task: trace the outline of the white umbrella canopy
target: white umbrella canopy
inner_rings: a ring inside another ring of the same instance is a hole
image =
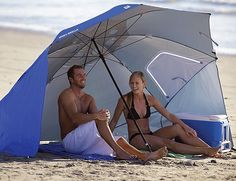
[[[57,99],[60,92],[65,88],[69,86],[66,73],[69,67],[75,64],[84,66],[87,72],[87,80],[86,91],[95,97],[97,104],[99,108],[103,107],[107,108],[113,113],[117,101],[120,96],[119,91],[110,77],[113,77],[122,94],[129,92],[128,80],[131,72],[138,70],[143,71],[146,77],[147,83],[146,92],[157,97],[165,107],[171,104],[170,109],[174,112],[185,112],[211,114],[220,114],[225,113],[225,108],[216,66],[215,61],[217,58],[213,50],[209,24],[210,13],[201,13],[181,11],[143,5],[121,5],[93,19],[65,30],[59,34],[49,48],[48,57],[48,81],[45,99],[43,122],[44,120],[42,139],[55,139],[59,138],[58,116],[57,109]],[[199,88],[195,86],[188,88],[192,83],[202,85],[209,85],[205,90],[194,90]],[[157,128],[157,123],[160,118],[159,114],[154,114],[155,119],[151,125]],[[192,101],[192,97],[197,97],[198,104],[186,104]],[[185,99],[185,106],[181,107],[179,103],[181,99]],[[193,92],[186,97],[182,90]],[[209,91],[212,96],[209,99]],[[214,89],[209,86],[214,85]],[[200,105],[203,100],[204,105]],[[111,72],[112,76],[107,72]]]

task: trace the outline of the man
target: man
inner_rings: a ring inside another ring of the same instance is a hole
[[[90,95],[81,90],[85,87],[86,79],[86,74],[82,66],[74,65],[69,69],[67,73],[68,79],[70,83],[70,87],[64,90],[59,96],[58,102],[59,112],[59,120],[61,132],[61,137],[66,151],[71,152],[83,154],[92,154],[111,155],[115,152],[117,158],[122,159],[129,159],[133,156],[145,161],[150,160],[156,160],[166,155],[167,153],[167,148],[165,147],[161,148],[161,149],[151,153],[145,153],[138,150],[132,146],[123,138],[114,138],[109,128],[108,123],[109,115],[109,111],[105,109],[97,110],[96,104],[94,98]]]

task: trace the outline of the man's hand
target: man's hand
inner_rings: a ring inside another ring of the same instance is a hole
[[[106,109],[106,113],[107,121],[111,120],[110,119],[110,113],[108,109]]]

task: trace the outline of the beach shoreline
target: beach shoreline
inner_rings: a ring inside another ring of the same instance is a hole
[[[136,162],[128,161],[89,161],[78,159],[63,158],[58,156],[44,153],[39,153],[33,158],[23,158],[0,156],[0,180],[135,180],[175,180],[179,181],[198,180],[236,180],[235,166],[236,164],[236,156],[235,152],[229,152],[224,159],[215,158],[197,157],[190,159],[171,158],[169,157],[156,161],[149,162],[145,165]],[[2,36],[0,43],[0,100],[5,96],[24,71],[28,69],[30,66],[49,45],[54,40],[55,36],[44,32],[28,31],[10,28],[0,28],[0,32]],[[234,68],[236,65],[236,56],[219,54],[219,59],[217,63],[226,107],[230,122],[234,141],[236,141],[236,80],[236,72]]]

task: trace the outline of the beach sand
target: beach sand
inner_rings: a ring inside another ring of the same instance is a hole
[[[172,158],[167,157],[157,161],[152,161],[144,165],[136,161],[88,161],[77,159],[70,159],[44,153],[38,153],[35,158],[15,158],[0,155],[0,180],[89,180],[180,180],[184,181],[193,180],[236,180],[236,152],[230,152],[224,155],[227,157],[223,159],[216,158],[196,157],[189,159]],[[34,61],[53,40],[54,37],[43,33],[17,30],[12,29],[0,28],[1,37],[0,44],[0,100],[4,97],[21,75]],[[219,59],[218,64],[222,86],[227,110],[233,134],[234,142],[236,141],[236,80],[236,56],[231,56],[219,55]]]

